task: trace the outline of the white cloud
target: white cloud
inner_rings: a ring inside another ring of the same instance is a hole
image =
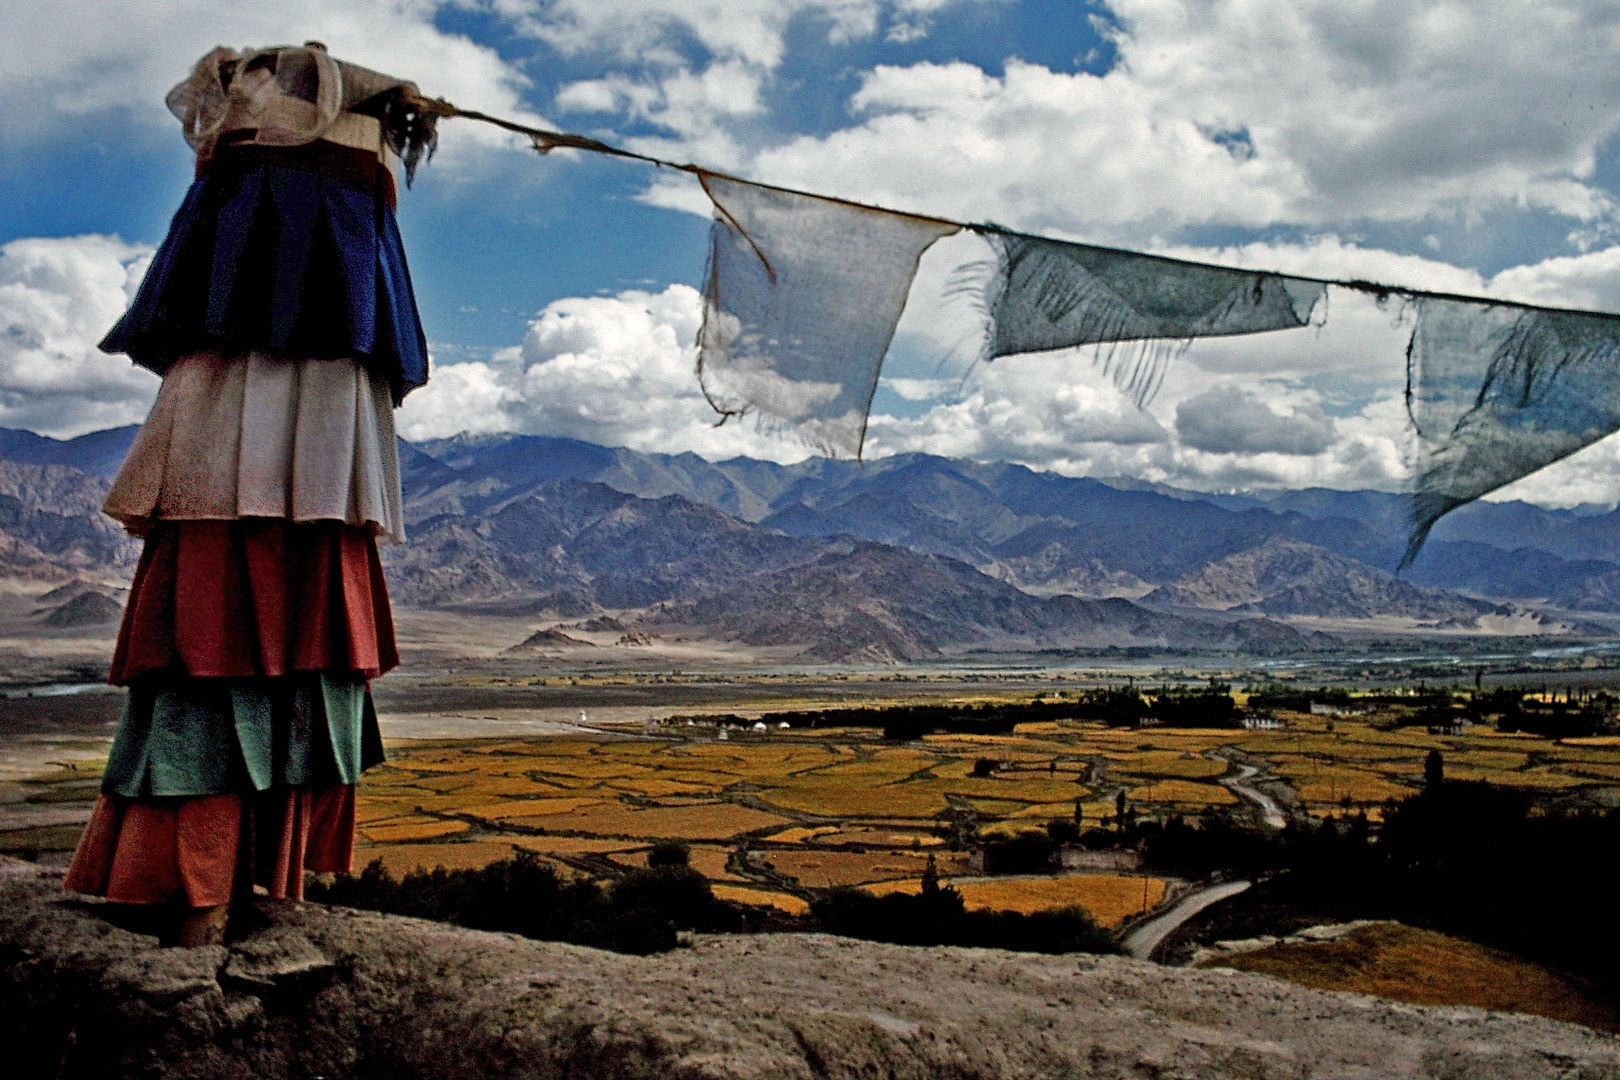
[[[695,337],[702,318],[700,294],[686,285],[673,285],[658,294],[630,290],[611,297],[562,299],[549,305],[534,320],[520,348],[506,350],[493,361],[436,366],[430,384],[410,395],[399,415],[399,429],[407,439],[447,436],[463,430],[499,431],[567,436],[603,444],[664,453],[695,452],[712,459],[742,455],[786,461],[808,457],[806,449],[733,421],[720,427],[695,378]]]
[[[1567,458],[1486,496],[1489,501],[1521,500],[1551,507],[1568,508],[1586,504],[1614,507],[1620,500],[1620,433],[1601,440]]]
[[[906,41],[925,34],[926,16],[956,0],[898,0],[884,5],[876,0],[548,0],[497,0],[495,8],[515,20],[522,30],[544,40],[565,53],[613,53],[628,61],[653,61],[678,66],[682,61],[674,42],[688,34],[718,59],[742,61],[764,69],[775,68],[783,59],[787,24],[800,13],[818,13],[827,19],[829,40],[838,43],[869,38],[877,32],[884,8],[892,8],[891,25]]]
[[[502,61],[495,50],[434,26],[434,15],[451,4],[432,0],[354,0],[338,5],[315,0],[286,0],[273,4],[222,4],[214,0],[144,0],[134,4],[109,0],[71,0],[64,5],[34,3],[29,0],[0,0],[0,94],[7,106],[0,118],[0,131],[10,138],[50,136],[62,130],[70,118],[112,110],[125,111],[139,125],[179,130],[162,105],[166,91],[184,77],[197,59],[218,44],[240,47],[322,40],[342,59],[417,81],[428,95],[446,97],[463,107],[525,117],[518,94],[529,81],[518,69]],[[464,141],[505,142],[506,138],[476,124],[446,125],[447,150]]]
[[[1175,427],[1183,446],[1212,453],[1278,454],[1309,457],[1324,452],[1336,439],[1334,422],[1317,407],[1301,407],[1285,414],[1276,410],[1252,391],[1231,384],[1212,388],[1176,404]]]
[[[1535,208],[1590,222],[1612,217],[1611,200],[1591,182],[1597,149],[1620,128],[1620,117],[1609,105],[1620,91],[1620,71],[1609,61],[1620,45],[1620,8],[1577,0],[1377,0],[1349,5],[1337,0],[1110,0],[1118,63],[1104,75],[1060,72],[1010,59],[1001,78],[964,62],[880,67],[865,73],[845,129],[772,146],[754,133],[722,165],[771,182],[965,220],[992,220],[1023,229],[1140,244],[1162,229],[1197,223],[1326,225],[1363,220],[1407,222],[1438,216],[1466,222],[1497,208]],[[630,24],[633,14],[655,8],[718,51],[768,72],[779,60],[786,2],[744,5],[725,33],[711,23],[718,5],[645,3],[603,4],[607,13],[578,20],[601,40],[615,27],[629,43],[667,23]],[[670,112],[667,138],[637,142],[645,149],[688,157],[715,146],[711,127],[725,119]]]
[[[0,247],[0,427],[23,427],[60,438],[143,420],[157,389],[158,377],[133,366],[126,357],[104,355],[94,346],[120,316],[143,272],[151,251],[104,235],[67,238],[17,240]]]

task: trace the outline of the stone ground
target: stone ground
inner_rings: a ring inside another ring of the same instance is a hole
[[[579,1078],[633,1080],[888,1078],[894,1080],[1090,1077],[1507,1080],[1620,1078],[1620,1039],[1555,1021],[1469,1009],[1408,1006],[1357,995],[1327,993],[1231,971],[1174,969],[1118,957],[1048,956],[953,948],[910,949],[816,935],[705,937],[667,955],[639,958],[319,905],[261,904],[254,924],[229,945],[179,950],[109,924],[106,906],[62,894],[56,871],[5,859],[0,862],[0,1026],[10,1078],[39,1078]]]

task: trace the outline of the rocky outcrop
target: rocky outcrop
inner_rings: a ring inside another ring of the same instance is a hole
[[[1019,1077],[1304,1078],[1620,1078],[1620,1039],[1554,1021],[1471,1009],[1406,1006],[1356,995],[1324,993],[1234,971],[1173,969],[1116,957],[1015,955],[991,950],[894,947],[815,935],[707,937],[667,955],[640,958],[317,905],[263,904],[257,926],[230,946],[172,950],[107,922],[104,906],[63,895],[52,872],[13,861],[0,866],[0,1027],[11,1077],[292,1078],[643,1078],[665,1080],[868,1077],[970,1080]]]

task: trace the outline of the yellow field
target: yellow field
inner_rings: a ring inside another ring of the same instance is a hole
[[[1112,927],[1129,917],[1157,907],[1163,901],[1167,882],[1154,878],[1144,878],[1098,874],[1084,874],[958,883],[957,887],[969,909],[1012,910],[1026,913],[1073,905],[1085,908],[1101,926]]]
[[[921,855],[935,850],[943,875],[966,869],[944,846],[953,822],[966,818],[986,836],[1073,818],[1077,799],[1090,827],[1112,814],[1120,791],[1139,815],[1193,814],[1242,806],[1238,797],[1215,781],[1233,768],[1211,752],[1233,747],[1291,787],[1308,813],[1320,816],[1344,813],[1345,803],[1376,818],[1385,802],[1421,789],[1426,754],[1440,749],[1451,779],[1476,779],[1537,792],[1620,784],[1620,740],[1553,741],[1480,729],[1458,736],[1433,736],[1419,729],[1378,730],[1365,720],[1288,714],[1286,731],[1115,729],[1079,720],[1024,725],[1006,736],[935,735],[905,746],[882,743],[870,729],[803,729],[718,744],[698,729],[671,728],[667,739],[609,741],[570,739],[408,742],[390,748],[391,763],[365,776],[358,797],[361,837],[395,862],[424,866],[440,855],[460,865],[504,856],[517,845],[586,869],[597,855],[639,865],[647,844],[662,837],[696,842],[692,864],[715,882],[779,892],[790,877],[800,889],[918,879]],[[1046,879],[1092,890],[1084,903],[1106,923],[1140,909],[1140,894],[1109,901],[1105,874]],[[752,849],[755,871],[726,870],[742,846]],[[995,763],[988,775],[972,775],[981,758]]]
[[[796,879],[801,886],[812,888],[824,888],[859,884],[918,875],[925,867],[925,857],[908,851],[878,853],[870,852],[784,850],[763,853],[760,859],[776,873]],[[949,872],[953,861],[935,859],[942,872]]]
[[[374,843],[384,843],[401,841],[422,840],[448,835],[469,830],[470,825],[463,821],[424,818],[412,818],[365,826],[359,830],[364,838]]]
[[[809,913],[809,904],[802,898],[786,893],[775,891],[721,884],[712,886],[714,895],[722,900],[738,904],[775,907],[793,916],[803,916]]]
[[[1162,804],[1193,809],[1234,804],[1240,800],[1225,788],[1215,784],[1196,783],[1180,780],[1165,780],[1131,789],[1127,796],[1133,804]]]
[[[431,870],[440,866],[446,869],[475,869],[514,855],[514,844],[492,841],[472,841],[461,843],[422,843],[381,845],[358,849],[356,853],[356,871],[374,859],[382,859],[386,868],[397,877],[415,869]]]
[[[1144,911],[1144,893],[1148,911],[1163,903],[1167,882],[1156,878],[1144,878],[1109,874],[1074,874],[1054,877],[1023,877],[1003,879],[940,880],[960,892],[968,910],[1010,910],[1026,914],[1072,906],[1084,907],[1102,927],[1112,927]],[[916,893],[921,889],[921,878],[911,878],[864,885],[863,890],[879,896],[895,892]]]
[[[1224,775],[1228,770],[1227,762],[1205,758],[1186,752],[1178,753],[1174,751],[1145,751],[1129,756],[1110,770],[1111,775],[1129,775],[1138,777],[1175,778],[1194,780],[1215,778]]]
[[[712,882],[746,882],[751,880],[735,874],[726,869],[731,852],[725,848],[698,845],[690,848],[688,864]],[[649,850],[616,853],[610,856],[613,861],[625,866],[643,868],[647,867]]]
[[[1305,945],[1281,945],[1211,961],[1211,965],[1267,974],[1321,989],[1352,991],[1418,1004],[1474,1006],[1497,1011],[1529,1013],[1613,1031],[1620,1030],[1620,1019],[1613,1006],[1591,998],[1578,983],[1542,966],[1442,934],[1389,923],[1360,928],[1336,942]]]
[[[640,809],[621,804],[607,803],[569,813],[512,819],[512,824],[555,831],[631,837],[642,839],[725,840],[741,834],[787,825],[788,818],[726,802],[716,802],[704,805]]]
[[[635,846],[635,842],[582,837],[542,836],[511,836],[511,841],[514,846],[544,854],[562,855],[601,854],[622,852]]]

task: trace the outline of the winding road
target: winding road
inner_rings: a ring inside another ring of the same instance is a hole
[[[1278,804],[1269,796],[1246,782],[1258,774],[1259,769],[1252,765],[1240,764],[1239,773],[1236,777],[1221,778],[1218,782],[1227,787],[1237,795],[1255,804],[1260,810],[1262,818],[1267,826],[1280,830],[1288,826],[1288,817]]]
[[[1122,946],[1130,956],[1140,959],[1149,959],[1154,950],[1177,928],[1195,915],[1214,904],[1249,889],[1253,883],[1243,880],[1223,883],[1200,890],[1185,897],[1167,912],[1144,923],[1132,930],[1122,941]]]

